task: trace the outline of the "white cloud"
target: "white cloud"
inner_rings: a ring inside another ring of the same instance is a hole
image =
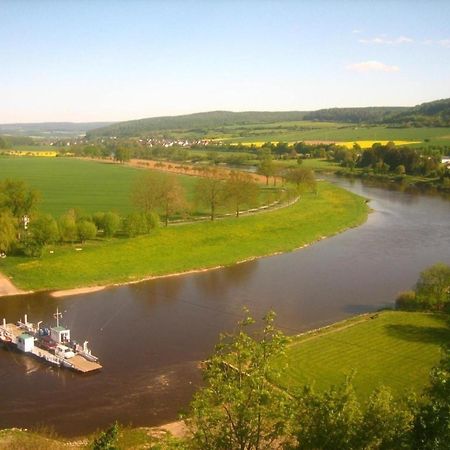
[[[391,45],[396,45],[415,42],[412,38],[411,38],[404,36],[400,36],[396,38],[391,39],[383,35],[381,36],[376,37],[369,39],[359,39],[359,42],[365,44]]]
[[[450,39],[445,39],[438,41],[438,44],[442,46],[442,47],[449,48],[450,48]]]
[[[366,62],[354,63],[346,66],[346,69],[352,71],[363,73],[364,72],[397,72],[401,69],[397,66],[393,65],[388,65],[378,61],[364,61]]]

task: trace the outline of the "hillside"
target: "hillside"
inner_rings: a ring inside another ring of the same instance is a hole
[[[160,133],[164,134],[183,131],[183,137],[190,135],[198,137],[206,136],[210,132],[222,133],[227,126],[229,133],[231,127],[246,127],[247,132],[252,124],[257,128],[272,123],[277,125],[279,129],[286,122],[293,122],[306,121],[322,123],[327,122],[350,124],[385,125],[393,127],[439,127],[450,126],[450,98],[426,103],[412,107],[366,107],[321,109],[316,111],[283,111],[279,112],[259,111],[236,112],[226,111],[216,111],[174,116],[167,116],[148,118],[115,123],[111,125],[88,130],[87,137],[93,138],[113,136],[120,137],[134,137]],[[297,127],[302,125],[297,123]]]
[[[40,123],[22,123],[0,124],[0,134],[16,136],[64,136],[81,135],[92,129],[107,126],[112,124],[112,122],[87,122],[83,123],[65,122],[44,122]]]
[[[263,123],[268,123],[286,121],[298,121],[303,119],[305,112],[298,111],[276,112],[258,112],[254,111],[244,112],[215,111],[211,112],[197,113],[185,115],[156,117],[117,123],[110,126],[93,130],[87,133],[87,137],[114,136],[127,137],[144,135],[151,132],[170,130],[184,130],[195,131],[201,133],[213,129],[228,126]]]
[[[416,106],[400,113],[386,116],[383,122],[390,124],[401,124],[414,127],[446,127],[450,126],[450,98],[424,103]]]
[[[383,123],[383,119],[388,115],[411,110],[407,107],[355,107],[353,108],[337,108],[323,109],[307,113],[304,117],[305,120],[310,120],[322,122],[332,122],[355,123]]]

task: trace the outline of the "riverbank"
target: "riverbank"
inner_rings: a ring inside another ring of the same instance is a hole
[[[367,218],[369,209],[365,199],[329,183],[321,182],[318,186],[317,194],[305,194],[300,201],[289,207],[272,211],[259,215],[226,219],[215,222],[204,222],[157,230],[153,234],[130,239],[113,239],[107,242],[94,242],[84,245],[82,251],[76,251],[72,246],[51,248],[39,259],[8,257],[0,262],[0,271],[12,278],[20,290],[61,290],[128,283],[159,276],[202,270],[231,265],[246,260],[294,250],[363,223]]]
[[[18,295],[26,293],[26,292],[19,289],[12,283],[10,279],[0,273],[0,297],[7,296]]]

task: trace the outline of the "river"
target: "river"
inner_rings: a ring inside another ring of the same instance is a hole
[[[248,306],[255,317],[260,317],[271,308],[276,311],[278,326],[290,335],[360,313],[392,305],[397,293],[413,286],[421,270],[438,261],[450,263],[450,202],[437,196],[401,192],[365,185],[358,180],[337,179],[340,185],[370,199],[373,210],[365,224],[296,252],[261,259],[213,271],[144,282],[84,295],[55,299],[44,293],[0,299],[0,317],[14,322],[26,313],[31,321],[50,320],[57,306],[64,312],[63,323],[72,329],[73,338],[87,338],[94,353],[99,356],[104,367],[100,373],[84,376],[46,366],[24,355],[4,349],[0,349],[0,427],[50,427],[67,437],[88,433],[118,420],[123,424],[156,425],[176,419],[179,411],[187,405],[201,378],[198,363],[212,351],[220,331],[232,330],[244,306]]]

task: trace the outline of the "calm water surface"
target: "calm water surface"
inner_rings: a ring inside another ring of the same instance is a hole
[[[27,313],[30,321],[49,320],[57,306],[65,312],[63,322],[72,329],[72,337],[90,341],[94,354],[100,356],[104,369],[98,374],[81,376],[66,370],[56,370],[21,354],[0,348],[0,427],[22,427],[51,426],[57,431],[68,436],[83,434],[108,425],[115,420],[136,425],[155,425],[176,419],[179,411],[188,404],[192,394],[201,381],[197,363],[212,351],[220,331],[232,329],[245,305],[258,317],[272,307],[277,312],[278,325],[287,333],[292,334],[329,323],[358,313],[369,311],[392,304],[398,291],[412,287],[422,269],[438,261],[450,263],[450,202],[438,197],[391,191],[343,179],[336,182],[349,189],[370,199],[373,211],[366,224],[297,252],[266,258],[220,270],[114,288],[87,295],[55,299],[44,293],[34,295],[0,299],[0,317],[13,322]]]

